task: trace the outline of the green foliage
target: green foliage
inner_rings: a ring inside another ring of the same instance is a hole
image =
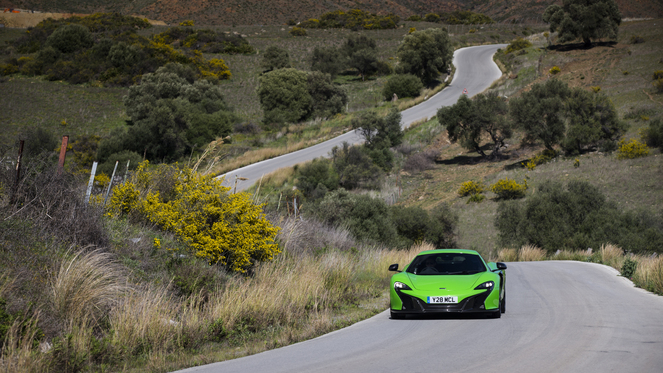
[[[364,111],[352,120],[352,126],[355,131],[359,132],[365,140],[366,147],[370,149],[386,149],[401,144],[403,137],[403,132],[400,124],[401,118],[401,114],[394,108],[386,117],[379,117],[374,111]]]
[[[595,187],[585,181],[570,181],[565,189],[560,183],[550,182],[543,184],[525,203],[513,202],[504,202],[499,204],[495,224],[499,231],[500,244],[506,246],[518,246],[529,244],[545,249],[550,253],[559,249],[584,250],[589,247],[597,248],[606,243],[612,243],[628,252],[663,252],[663,221],[661,217],[645,211],[633,212],[620,212],[613,203],[608,202],[603,194]]]
[[[518,38],[509,44],[506,49],[505,53],[509,53],[528,48],[532,46],[531,42],[527,40],[522,38]]]
[[[482,137],[487,133],[493,142],[493,150],[490,156],[496,156],[504,145],[504,141],[512,135],[511,123],[506,120],[507,106],[505,100],[494,93],[486,94],[480,94],[471,99],[463,94],[455,105],[440,108],[437,114],[438,122],[447,129],[450,141],[459,142],[464,148],[478,152],[483,157],[487,157],[481,146]]]
[[[649,147],[656,148],[663,150],[663,121],[660,117],[651,121],[648,126],[643,132],[642,136],[643,140]]]
[[[434,13],[429,13],[425,15],[423,19],[426,22],[439,22],[440,20],[440,16]]]
[[[553,150],[545,149],[544,151],[537,155],[533,157],[526,163],[523,164],[527,169],[531,171],[535,169],[539,165],[544,164],[549,162],[557,156],[557,152]]]
[[[133,175],[131,181],[113,189],[113,195],[107,209],[109,215],[117,217],[131,212],[144,221],[155,224],[165,231],[174,233],[182,243],[198,257],[203,258],[211,264],[218,264],[236,272],[244,272],[258,262],[272,260],[280,251],[274,240],[278,231],[264,216],[261,206],[253,204],[249,195],[245,193],[228,194],[231,188],[222,186],[220,181],[211,176],[203,176],[186,169],[180,170],[168,165],[161,165],[154,169],[148,169],[148,165],[145,161]]]
[[[361,146],[351,146],[345,141],[340,148],[336,147],[332,148],[332,159],[334,168],[339,179],[339,185],[346,189],[353,189],[361,187],[369,189],[378,189],[380,181],[385,173],[373,162],[372,158],[368,155],[365,147]]]
[[[418,22],[422,21],[422,17],[418,15],[412,15],[405,20],[409,21]]]
[[[288,51],[273,45],[266,48],[260,65],[265,72],[283,68],[291,68],[290,61]]]
[[[483,14],[470,11],[455,11],[448,13],[440,13],[440,18],[443,23],[450,24],[482,24],[493,23],[493,20],[489,17]]]
[[[555,4],[549,6],[545,11],[543,15],[543,20],[550,24],[550,32],[558,32],[558,40],[562,43],[578,39],[582,39],[586,45],[590,45],[592,39],[608,38],[616,40],[618,35],[618,28],[621,23],[621,14],[615,1],[613,0],[595,0],[591,1],[583,0],[566,0],[561,7]]]
[[[290,30],[289,34],[295,37],[297,37],[306,36],[307,34],[306,30],[304,28],[300,27],[294,27]]]
[[[259,79],[260,84],[257,92],[264,115],[264,120],[266,124],[290,122],[297,122],[308,117],[313,102],[308,90],[308,73],[292,68],[287,68],[272,71],[262,75]]]
[[[339,10],[325,13],[317,19],[310,19],[301,23],[300,26],[306,28],[320,28],[324,29],[333,28],[342,28],[356,30],[367,29],[393,29],[397,27],[400,21],[399,17],[391,13],[383,16],[381,16],[357,9],[346,12]]]
[[[314,159],[313,161],[302,166],[297,169],[297,176],[296,187],[308,198],[317,199],[323,197],[326,192],[334,190],[339,187],[339,178],[332,164],[331,160],[327,159]]]
[[[337,48],[331,47],[320,47],[316,46],[314,49],[310,59],[312,63],[310,67],[312,71],[319,71],[330,75],[332,79],[344,69],[345,61],[342,54]]]
[[[104,162],[100,163],[97,168],[97,173],[103,173],[110,176],[115,168],[115,162],[118,161],[118,167],[116,172],[116,176],[124,176],[125,170],[126,172],[127,161],[129,161],[129,170],[135,170],[142,161],[142,155],[129,150],[125,150],[109,155]]]
[[[630,141],[620,140],[617,156],[618,159],[630,159],[642,157],[649,155],[649,149],[646,144],[640,142],[636,139],[631,139]]]
[[[347,228],[357,240],[379,242],[385,244],[391,244],[395,242],[397,238],[397,231],[391,219],[390,211],[387,205],[380,199],[374,199],[367,195],[354,195],[342,188],[335,191],[328,193],[321,202],[318,213],[318,217],[329,224],[335,226],[343,226]]]
[[[356,69],[362,77],[362,81],[367,76],[376,73],[378,69],[377,49],[375,40],[362,35],[354,37],[352,36],[348,38],[341,48],[341,51],[347,56],[347,66]]]
[[[386,83],[383,90],[383,95],[386,101],[390,101],[395,93],[398,98],[411,97],[417,97],[423,87],[423,84],[419,78],[410,74],[398,74],[389,78]]]
[[[482,194],[472,194],[468,200],[467,203],[473,202],[478,203],[480,203],[484,201],[486,197]]]
[[[46,44],[54,48],[62,53],[70,53],[78,51],[82,49],[87,49],[91,47],[94,42],[93,36],[88,28],[79,24],[67,24],[56,29],[46,40]]]
[[[308,91],[311,98],[310,117],[315,118],[329,118],[336,114],[342,113],[345,109],[348,99],[347,93],[343,88],[333,84],[330,75],[316,71],[309,73],[307,79]]]
[[[506,178],[508,179],[502,179],[497,182],[490,187],[491,191],[497,195],[499,199],[504,200],[523,198],[528,187],[526,180],[523,184],[519,184],[514,180]]]
[[[453,55],[453,49],[448,35],[445,29],[426,29],[428,30],[418,31],[404,36],[403,42],[399,47],[397,53],[399,60],[399,64],[397,68],[397,72],[403,74],[411,74],[420,78],[424,84],[428,85],[437,79],[439,75],[447,71],[452,61]]]
[[[195,30],[190,27],[175,27],[149,38],[138,35],[137,31],[151,26],[146,20],[112,13],[99,13],[84,17],[71,17],[64,20],[46,19],[12,44],[21,53],[37,53],[34,59],[24,59],[20,67],[22,72],[27,75],[45,75],[50,80],[64,80],[73,84],[92,82],[100,82],[107,86],[127,86],[135,84],[144,75],[156,71],[159,67],[171,62],[186,64],[196,67],[196,77],[205,78],[214,81],[231,78],[229,69],[221,59],[214,59],[207,61],[202,57],[202,52],[211,53],[255,53],[254,49],[240,36],[219,34],[211,30]]]
[[[543,84],[539,83],[533,85],[530,91],[524,93],[518,98],[511,99],[509,103],[509,114],[515,126],[525,131],[527,141],[541,140],[548,150],[553,150],[553,146],[560,143],[564,137],[565,127],[563,112],[565,101],[571,92],[566,84],[556,79],[550,79]]]
[[[474,195],[482,193],[486,190],[485,185],[481,182],[467,181],[462,183],[457,193],[462,197],[470,195]]]
[[[567,100],[566,107],[567,124],[566,135],[561,147],[569,154],[576,154],[584,151],[598,149],[605,151],[615,150],[617,141],[626,132],[628,125],[621,120],[613,103],[607,96],[601,93],[594,93],[578,88],[572,90]]]
[[[637,261],[627,257],[622,265],[620,272],[622,276],[628,278],[632,278],[635,273],[637,269],[638,263]]]
[[[190,68],[176,63],[159,68],[156,73],[144,75],[140,85],[131,87],[124,101],[128,115],[131,119],[133,125],[129,127],[122,148],[110,150],[108,154],[124,150],[130,150],[140,154],[146,154],[147,159],[176,160],[189,153],[193,146],[200,146],[221,137],[228,135],[232,130],[232,125],[236,118],[229,110],[218,87],[205,80],[201,80],[191,83],[187,79],[191,74]]]

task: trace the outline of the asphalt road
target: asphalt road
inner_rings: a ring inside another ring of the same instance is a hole
[[[456,69],[452,83],[445,89],[421,104],[403,111],[401,124],[404,129],[415,121],[435,116],[440,107],[454,105],[460,96],[466,90],[468,96],[472,96],[483,91],[501,76],[501,72],[491,58],[498,48],[504,48],[507,44],[497,44],[463,48],[455,51],[453,63]],[[340,146],[344,141],[353,144],[359,143],[364,140],[353,131],[342,135],[311,147],[260,162],[234,170],[220,176],[225,176],[225,185],[233,187],[236,177],[243,177],[249,180],[237,182],[237,190],[244,190],[259,181],[262,176],[281,168],[287,167],[319,157],[327,157],[334,146]]]
[[[636,288],[613,268],[591,263],[564,261],[507,263],[507,311],[500,320],[475,317],[425,317],[390,320],[387,311],[346,328],[308,341],[242,358],[184,370],[179,372],[213,373],[222,372],[393,372],[397,371],[416,372],[663,372],[663,298]]]

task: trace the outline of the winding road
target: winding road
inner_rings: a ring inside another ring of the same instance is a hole
[[[628,279],[621,277],[613,268],[593,263],[565,261],[507,263],[507,312],[499,319],[487,319],[475,316],[416,317],[403,320],[391,320],[387,311],[351,326],[308,341],[246,357],[179,371],[183,373],[258,372],[393,372],[397,371],[416,372],[586,372],[663,372],[663,298],[634,287]]]
[[[435,116],[439,107],[454,105],[465,89],[469,97],[483,91],[501,76],[501,72],[492,59],[493,54],[500,48],[504,48],[507,44],[497,44],[463,48],[455,51],[453,63],[456,68],[453,80],[449,86],[423,103],[403,111],[401,126],[406,129],[412,122]],[[342,135],[311,147],[260,162],[234,170],[218,177],[225,177],[224,185],[233,186],[237,177],[247,178],[245,181],[238,181],[237,190],[243,190],[253,185],[263,176],[281,168],[287,167],[319,157],[327,157],[334,146],[339,146],[344,142],[355,144],[364,140],[352,130]]]

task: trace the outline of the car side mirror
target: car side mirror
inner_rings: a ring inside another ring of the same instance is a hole
[[[399,265],[397,264],[393,264],[389,266],[388,270],[391,271],[398,271],[398,269]]]
[[[505,270],[507,269],[507,265],[506,264],[501,262],[497,262],[496,265],[498,270]]]

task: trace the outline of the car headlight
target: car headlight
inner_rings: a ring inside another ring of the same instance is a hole
[[[494,286],[495,285],[493,281],[487,281],[477,286],[474,290],[481,290],[488,289],[492,289]]]
[[[400,282],[395,282],[394,285],[394,289],[397,290],[412,290],[407,284]]]

